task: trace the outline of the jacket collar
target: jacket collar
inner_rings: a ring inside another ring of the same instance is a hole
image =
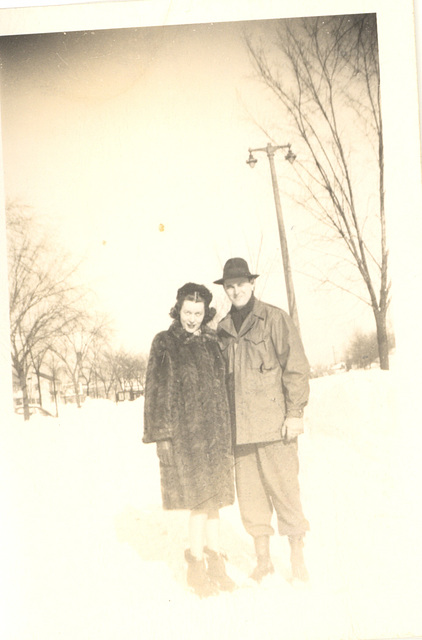
[[[240,337],[246,334],[256,323],[258,319],[264,319],[265,309],[264,303],[256,299],[255,300],[254,307],[243,323],[239,333],[236,332],[230,312],[220,321],[218,331],[224,330],[226,332],[230,335],[236,337]]]

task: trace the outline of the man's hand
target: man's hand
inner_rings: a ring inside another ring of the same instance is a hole
[[[166,466],[169,466],[173,464],[173,446],[171,440],[163,440],[157,442],[157,455],[161,463]]]
[[[295,439],[296,437],[304,432],[304,421],[303,417],[295,417],[291,416],[286,418],[282,427],[282,436],[285,442],[289,442]]]

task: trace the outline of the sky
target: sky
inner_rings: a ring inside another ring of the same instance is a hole
[[[2,80],[2,134],[6,198],[31,206],[40,222],[56,230],[58,243],[82,261],[81,278],[97,294],[100,307],[113,317],[118,347],[147,353],[154,334],[167,327],[178,287],[191,280],[210,287],[220,316],[229,309],[224,291],[212,282],[220,277],[227,258],[240,255],[248,260],[251,271],[259,273],[256,294],[265,301],[287,309],[276,216],[268,162],[265,153],[257,154],[258,164],[252,171],[247,165],[248,148],[264,147],[269,141],[258,125],[277,125],[277,144],[299,144],[288,124],[280,124],[280,116],[255,75],[242,40],[244,26],[241,22],[13,36],[1,38]],[[311,365],[340,361],[344,347],[356,329],[374,330],[370,309],[341,292],[321,288],[313,277],[315,264],[323,267],[324,258],[311,238],[316,230],[311,214],[295,203],[295,170],[278,151],[276,164],[302,336]],[[272,22],[249,23],[247,29],[269,35]]]

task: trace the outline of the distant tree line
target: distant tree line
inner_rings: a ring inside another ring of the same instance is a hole
[[[71,396],[79,408],[85,396],[109,398],[115,398],[118,391],[143,390],[146,370],[147,356],[143,354],[135,355],[111,347],[113,334],[110,319],[91,310],[96,307],[93,293],[77,281],[78,267],[36,220],[31,209],[18,203],[7,203],[6,210],[9,291],[10,337],[12,367],[21,393],[25,421],[29,419],[28,374],[36,375],[37,404],[43,405],[41,378],[49,380],[51,393],[58,413],[58,398],[64,395]]]
[[[344,354],[344,361],[347,369],[356,368],[362,369],[367,368],[374,364],[379,364],[379,357],[377,336],[376,332],[371,332],[357,331],[350,340]],[[393,331],[388,331],[388,341],[390,354],[395,347],[395,337]]]
[[[314,365],[311,370],[311,377],[315,378],[351,370],[352,369],[366,369],[375,366],[380,366],[377,333],[373,331],[366,332],[358,329],[353,335],[348,342],[342,354],[342,361],[330,365],[324,364]],[[388,335],[389,355],[395,350],[395,336],[393,331],[389,328]]]

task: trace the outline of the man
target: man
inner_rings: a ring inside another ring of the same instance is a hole
[[[271,525],[272,513],[276,510],[279,535],[287,535],[290,543],[290,555],[293,579],[305,581],[309,578],[303,555],[303,538],[309,527],[302,510],[298,477],[299,466],[297,436],[303,432],[303,410],[309,395],[309,366],[298,331],[289,315],[281,309],[257,300],[254,295],[256,274],[250,273],[247,262],[241,258],[231,258],[225,264],[222,278],[214,282],[223,286],[232,304],[231,310],[218,326],[219,341],[228,367],[229,396],[233,423],[237,495],[243,524],[254,539],[257,563],[251,577],[258,582],[265,576],[274,572],[269,546],[270,536],[275,533]]]

